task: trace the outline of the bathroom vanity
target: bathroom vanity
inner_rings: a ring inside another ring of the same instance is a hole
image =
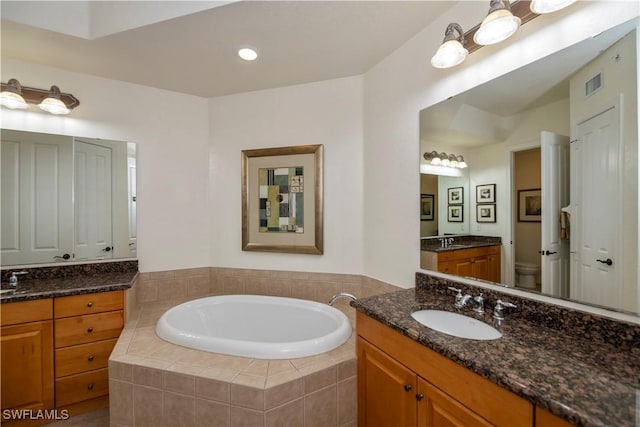
[[[640,388],[640,327],[575,312],[518,297],[506,296],[493,291],[462,285],[464,293],[475,294],[483,291],[487,300],[487,313],[474,313],[470,307],[454,309],[455,294],[447,290],[449,286],[461,287],[459,283],[417,273],[417,288],[361,299],[351,304],[357,309],[358,399],[358,425],[485,426],[634,426],[638,410],[636,396]],[[413,319],[411,313],[425,309],[455,311],[489,324],[501,331],[502,337],[486,341],[459,338],[430,329]],[[493,320],[491,309],[497,298],[514,302],[519,306],[507,311],[505,321]]]
[[[67,275],[61,278],[43,277],[42,269],[31,269],[28,273],[40,278],[20,281],[16,291],[3,294],[0,300],[1,336],[1,364],[2,370],[1,385],[3,424],[12,425],[37,425],[55,421],[44,417],[29,422],[12,420],[5,410],[31,410],[33,418],[42,410],[58,409],[54,416],[73,415],[102,407],[108,406],[108,358],[124,325],[125,317],[125,289],[130,287],[137,273],[137,265],[116,267],[114,263],[108,267],[113,271],[79,275]]]

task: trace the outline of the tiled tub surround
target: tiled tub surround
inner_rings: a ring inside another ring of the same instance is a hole
[[[501,237],[469,235],[453,235],[451,236],[447,236],[427,238],[422,238],[420,242],[422,251],[441,252],[470,248],[501,245]],[[453,238],[454,240],[452,244],[455,247],[442,247],[441,242],[442,238]],[[459,246],[464,244],[464,247]]]
[[[494,341],[479,341],[457,338],[434,331],[413,320],[410,315],[414,311],[425,309],[441,309],[456,311],[453,307],[455,293],[447,290],[448,285],[461,288],[463,293],[478,294],[479,288],[417,272],[415,288],[359,300],[352,304],[360,311],[491,381],[570,422],[582,426],[635,426],[640,418],[640,331],[638,325],[606,319],[594,315],[511,295],[483,288],[487,311],[484,315],[476,314],[468,307],[461,310],[466,315],[478,317],[501,330],[503,337]],[[492,319],[492,308],[498,298],[518,304],[518,309],[506,310],[506,320],[500,325]]]
[[[259,294],[310,299],[326,303],[337,292],[351,292],[359,297],[397,290],[396,287],[356,275],[208,268],[142,274],[137,283],[138,310],[127,324],[110,358],[110,420],[112,426],[180,425],[251,426],[291,425],[302,426],[356,426],[356,378],[355,335],[345,344],[329,352],[314,356],[288,360],[262,360],[211,353],[189,349],[163,341],[155,335],[155,322],[166,310],[180,303],[203,296],[227,294]],[[355,312],[344,298],[335,305],[353,319]]]

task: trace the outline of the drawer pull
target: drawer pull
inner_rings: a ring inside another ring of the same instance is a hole
[[[93,308],[93,302],[88,302],[87,305],[87,307],[91,308],[92,306]]]
[[[90,362],[92,362],[94,359],[94,355],[89,355],[91,356],[88,356],[87,360]]]
[[[88,390],[92,390],[94,388],[94,384],[93,383],[89,383],[87,387]]]
[[[87,330],[88,334],[89,333],[93,332],[93,327],[89,327]]]

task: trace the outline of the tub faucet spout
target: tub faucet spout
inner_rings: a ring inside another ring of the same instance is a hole
[[[331,297],[328,303],[328,305],[333,306],[336,301],[341,298],[347,298],[353,301],[356,301],[357,299],[354,295],[345,292],[341,292],[341,293],[336,294]]]

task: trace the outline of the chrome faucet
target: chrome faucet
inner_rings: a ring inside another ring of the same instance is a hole
[[[17,272],[12,272],[10,277],[9,282],[10,287],[16,288],[18,284],[18,278],[17,276],[21,275],[25,275],[29,273],[26,271],[19,271]]]
[[[446,248],[454,242],[454,238],[452,237],[448,238],[444,238],[440,239],[442,248]]]
[[[473,311],[480,313],[485,313],[484,304],[484,298],[482,293],[475,297],[469,294],[462,295],[461,289],[450,287],[447,289],[457,292],[454,305],[457,308],[462,308],[467,305],[470,301],[474,306]]]
[[[346,298],[356,302],[357,298],[353,295],[345,292],[341,292],[341,293],[336,294],[331,297],[328,303],[328,305],[333,306],[336,301],[341,298]]]
[[[503,312],[504,308],[515,308],[518,306],[514,304],[507,302],[503,302],[502,300],[498,299],[494,308],[493,315],[494,318],[500,320],[504,320],[504,314]]]

